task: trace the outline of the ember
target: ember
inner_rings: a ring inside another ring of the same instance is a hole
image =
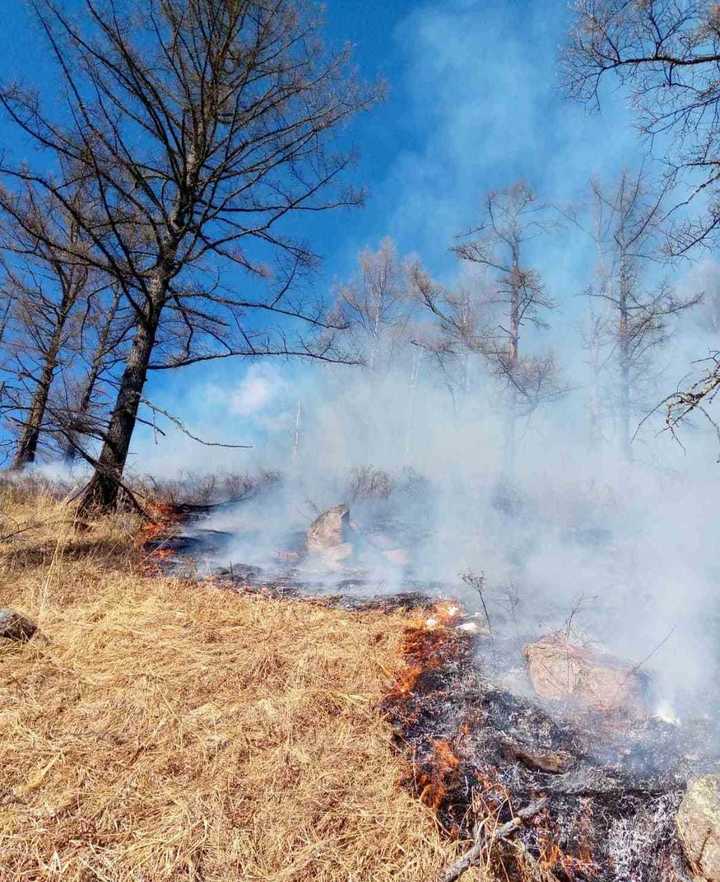
[[[419,798],[425,804],[435,809],[439,808],[447,798],[447,793],[458,786],[458,771],[460,762],[449,742],[443,739],[435,739],[433,743],[433,759],[428,771],[419,772],[417,779],[417,785],[420,789]]]

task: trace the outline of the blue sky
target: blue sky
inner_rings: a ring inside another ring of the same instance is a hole
[[[360,75],[369,81],[381,76],[389,85],[387,101],[358,120],[349,132],[361,155],[356,178],[368,187],[367,205],[362,209],[321,217],[307,233],[325,262],[315,282],[320,291],[330,291],[334,282],[352,273],[357,252],[391,234],[403,253],[417,252],[433,273],[450,283],[457,268],[448,248],[454,236],[472,226],[482,194],[524,177],[543,199],[563,204],[582,196],[591,174],[608,175],[636,162],[641,150],[620,94],[607,94],[600,114],[566,102],[558,87],[557,55],[570,19],[564,3],[535,3],[519,0],[327,0],[326,9],[328,39],[334,43],[351,42]],[[230,391],[242,383],[248,364],[238,361],[158,374],[151,379],[148,397],[192,422],[204,421],[209,407],[215,424],[231,434],[248,431],[247,414],[229,415],[220,397],[207,389]],[[587,283],[587,245],[574,233],[572,248],[566,232],[546,241],[540,262],[549,289],[562,308],[555,321],[560,331],[578,318],[577,294]],[[42,46],[21,3],[6,4],[0,44],[0,77],[38,80],[51,75]],[[147,433],[139,432],[138,445],[147,442]]]
[[[433,2],[369,3],[366,8],[379,11],[363,16],[357,10],[364,5],[345,0],[327,5],[331,30],[353,41],[361,70],[371,77],[377,73],[389,80],[389,100],[356,126],[356,140],[362,152],[361,177],[370,186],[371,198],[363,216],[353,218],[349,249],[386,232],[397,238],[403,250],[417,249],[437,270],[450,264],[447,246],[451,237],[473,222],[477,205],[486,189],[501,187],[523,176],[546,198],[561,201],[577,197],[590,175],[611,171],[624,162],[632,162],[638,145],[621,99],[609,95],[599,115],[565,101],[558,86],[557,52],[570,20],[563,3],[483,2],[476,0],[444,0]]]
[[[353,272],[358,251],[391,234],[402,253],[416,252],[433,273],[451,284],[458,265],[449,250],[453,237],[473,225],[484,192],[526,178],[544,200],[565,203],[583,196],[591,174],[611,175],[640,156],[640,146],[620,95],[609,95],[597,115],[566,101],[558,88],[557,56],[569,18],[564,3],[529,3],[512,0],[444,0],[364,3],[353,0],[330,0],[326,7],[330,38],[352,42],[360,74],[366,78],[384,77],[389,87],[386,101],[354,124],[351,135],[361,155],[357,177],[369,190],[365,208],[321,218],[313,229],[313,242],[325,260],[316,283],[323,292]],[[229,363],[164,377],[163,400],[168,408],[179,410],[190,420],[198,419],[210,400],[218,418],[214,435],[258,442],[259,425],[246,405],[259,388],[284,389],[313,370],[312,366],[275,364],[251,368],[247,377],[245,364]],[[578,295],[587,284],[591,245],[574,231],[554,236],[545,242],[540,264],[549,288],[562,307],[553,317],[553,336],[578,336],[577,325],[584,301]],[[274,409],[270,401],[259,413],[265,416]],[[240,404],[228,411],[227,402],[232,396]]]
[[[368,187],[369,197],[365,209],[323,217],[314,230],[313,243],[325,259],[324,278],[347,275],[358,249],[388,234],[396,237],[402,251],[418,251],[436,272],[449,272],[453,266],[447,243],[473,221],[475,207],[484,192],[524,177],[546,198],[561,201],[576,197],[591,174],[610,172],[637,159],[638,145],[620,95],[607,95],[598,115],[565,101],[558,87],[557,53],[568,27],[569,13],[564,2],[535,3],[511,0],[328,0],[325,11],[329,43],[351,43],[360,76],[368,81],[381,77],[389,84],[387,100],[354,123],[349,134],[361,154],[356,179]],[[53,87],[54,72],[42,40],[22,2],[5,4],[0,42],[0,76],[5,81],[16,78]],[[12,131],[4,129],[4,145],[13,151],[18,145]],[[65,0],[68,7],[78,6],[80,0]]]

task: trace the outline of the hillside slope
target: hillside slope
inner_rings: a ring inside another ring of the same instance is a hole
[[[0,646],[0,877],[2,881],[41,880],[136,882],[262,880],[357,880],[428,880],[453,857],[454,847],[443,842],[431,813],[403,788],[404,762],[391,748],[389,728],[376,706],[403,664],[398,645],[406,617],[401,612],[352,614],[307,603],[237,595],[206,585],[193,585],[151,575],[136,542],[139,523],[126,515],[75,530],[71,510],[45,495],[6,486],[2,500],[4,542],[0,554],[0,605],[16,608],[37,621],[43,635],[28,644]]]

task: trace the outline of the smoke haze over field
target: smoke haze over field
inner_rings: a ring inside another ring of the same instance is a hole
[[[559,372],[559,392],[518,414],[513,462],[507,452],[508,391],[477,351],[441,360],[426,344],[435,327],[433,317],[415,301],[392,359],[382,369],[277,361],[233,361],[153,374],[146,398],[181,419],[193,434],[212,442],[253,445],[251,450],[202,446],[158,415],[157,426],[136,426],[130,462],[132,470],[159,478],[215,471],[279,471],[285,480],[248,503],[213,517],[208,526],[235,532],[238,538],[216,562],[274,566],[274,554],[326,508],[345,501],[364,534],[389,533],[398,546],[408,547],[414,581],[444,583],[476,602],[458,577],[468,570],[485,573],[492,615],[510,616],[508,599],[517,594],[517,628],[539,634],[563,626],[579,604],[573,625],[601,645],[659,672],[659,692],[674,699],[683,689],[716,688],[716,640],[718,567],[713,513],[718,511],[717,435],[701,420],[682,429],[682,448],[663,427],[663,412],[639,423],[692,370],[691,361],[711,350],[720,319],[712,304],[720,276],[714,259],[650,269],[649,285],[668,277],[676,292],[688,296],[704,291],[710,302],[671,319],[668,345],[657,349],[634,413],[634,463],[625,462],[619,445],[613,345],[603,348],[594,366],[587,348],[591,307],[583,294],[591,283],[599,255],[590,235],[589,179],[612,182],[624,167],[657,169],[643,152],[620,95],[609,95],[598,115],[564,101],[557,88],[556,53],[569,25],[563,4],[482,3],[477,0],[384,5],[369,16],[352,0],[329,3],[329,28],[352,41],[363,76],[386,75],[391,83],[388,102],[361,122],[356,134],[369,198],[364,214],[307,221],[307,236],[326,258],[324,273],[312,283],[331,300],[356,272],[357,253],[392,235],[401,254],[417,260],[448,290],[481,291],[484,277],[449,253],[458,235],[478,225],[484,194],[525,178],[547,208],[547,230],[528,245],[528,258],[557,307],[544,316],[549,328],[526,328],[522,343],[533,356],[553,351]],[[407,586],[407,572],[372,546],[361,561],[373,586],[392,592]],[[387,500],[352,500],[349,485],[353,469],[383,469],[396,486]]]
[[[454,401],[431,373],[412,390],[402,370],[377,380],[361,370],[332,369],[311,373],[300,382],[277,368],[258,367],[247,375],[239,391],[244,408],[257,388],[255,417],[267,440],[250,454],[213,452],[210,467],[251,462],[254,469],[280,470],[283,479],[245,503],[212,516],[205,526],[234,533],[236,537],[211,563],[259,566],[270,574],[279,570],[278,553],[303,537],[313,518],[331,506],[346,502],[365,548],[353,565],[367,582],[359,593],[396,592],[420,587],[461,596],[471,608],[478,608],[478,598],[459,579],[467,571],[484,574],[490,615],[529,637],[565,628],[572,613],[573,632],[635,663],[648,659],[644,667],[655,673],[657,697],[682,704],[684,694],[716,688],[717,645],[708,623],[716,621],[719,568],[714,547],[717,484],[707,476],[714,452],[713,439],[690,438],[692,453],[686,453],[665,434],[657,438],[649,431],[638,462],[628,466],[611,447],[590,444],[577,401],[566,400],[537,411],[525,422],[512,475],[506,471],[503,453],[503,412],[492,380],[479,381],[466,401]],[[354,494],[352,471],[369,466],[388,471],[394,486],[388,497]],[[298,575],[333,591],[349,574],[344,570],[325,571],[311,568]],[[381,554],[385,547],[406,549],[410,566],[399,565]],[[303,402],[300,444],[294,453],[297,400]],[[174,466],[198,464],[179,459]]]
[[[396,360],[384,374],[356,368],[266,362],[190,371],[164,381],[157,402],[182,417],[193,431],[210,439],[254,444],[251,452],[201,448],[173,429],[155,444],[149,429],[140,430],[135,449],[136,469],[155,474],[210,470],[278,470],[288,478],[283,487],[211,522],[214,527],[246,532],[218,563],[274,564],[273,554],[325,508],[346,501],[363,528],[392,515],[413,537],[413,577],[453,585],[474,603],[458,579],[465,570],[485,573],[494,614],[507,614],[508,590],[517,591],[519,626],[539,634],[562,626],[579,603],[573,625],[607,648],[658,671],[663,697],[713,685],[718,657],[707,622],[715,619],[718,572],[712,513],[717,510],[717,438],[708,426],[687,426],[678,444],[663,427],[663,412],[640,424],[645,413],[674,389],[696,358],[714,345],[704,305],[673,322],[670,344],[657,353],[635,420],[634,465],[625,463],[619,449],[611,348],[603,351],[598,374],[586,349],[590,304],[581,295],[589,285],[597,255],[590,237],[570,221],[558,211],[548,234],[532,246],[532,258],[558,308],[548,316],[549,329],[526,333],[531,351],[556,351],[564,394],[521,417],[515,462],[509,473],[504,445],[507,396],[477,354],[464,365],[441,370],[433,355],[406,341]],[[618,96],[612,96],[599,116],[563,102],[556,89],[555,52],[567,23],[561,8],[458,2],[423,4],[396,19],[383,63],[361,42],[359,60],[393,76],[389,105],[364,124],[371,199],[365,214],[338,237],[324,232],[329,264],[324,283],[330,291],[355,272],[356,252],[392,234],[402,252],[417,254],[449,288],[462,283],[471,291],[479,280],[448,253],[455,236],[476,224],[483,192],[522,176],[535,187],[541,200],[564,209],[572,200],[587,206],[589,177],[611,180],[623,166],[638,165],[643,154]],[[347,493],[351,470],[370,466],[387,471],[401,486],[386,502],[353,504]],[[716,293],[718,265],[709,257],[695,266],[683,262],[667,271],[678,293]],[[377,556],[364,559],[374,584],[391,592],[403,587],[404,570]],[[601,423],[591,421],[592,395],[600,399]],[[589,211],[576,211],[586,231],[591,224]],[[423,479],[412,488],[407,482],[408,469]],[[377,127],[384,129],[377,152],[372,143]],[[417,312],[420,328],[429,318]]]

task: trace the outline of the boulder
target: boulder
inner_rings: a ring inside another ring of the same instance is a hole
[[[30,620],[15,611],[11,609],[0,609],[0,638],[20,642],[25,642],[31,639],[37,630],[37,626]]]
[[[720,775],[707,775],[691,781],[679,808],[676,820],[678,834],[687,860],[698,882],[720,882]]]
[[[337,505],[321,514],[311,525],[307,533],[307,549],[311,552],[322,552],[340,546],[346,545],[351,537],[352,531],[350,524],[350,511],[346,505]]]
[[[326,568],[332,570],[343,570],[353,557],[355,549],[351,543],[342,543],[325,549],[319,553],[319,560],[321,568]]]
[[[621,712],[632,716],[647,713],[645,700],[646,684],[645,677],[618,659],[569,642],[563,633],[550,635],[525,646],[523,653],[526,658],[530,680],[537,695],[546,699],[575,701],[589,709],[611,712]]]

